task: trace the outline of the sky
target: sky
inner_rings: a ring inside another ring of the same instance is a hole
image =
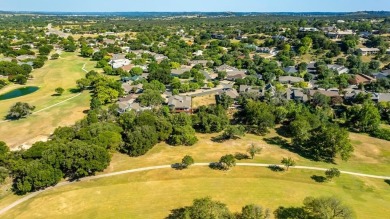
[[[132,12],[136,11],[147,12],[191,12],[195,11],[200,12],[222,12],[226,11],[239,12],[339,12],[370,11],[390,11],[390,0],[0,0],[0,10],[7,11],[34,11],[57,12]]]

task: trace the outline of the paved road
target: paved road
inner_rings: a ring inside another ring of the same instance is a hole
[[[24,202],[38,195],[43,192],[56,188],[80,182],[81,181],[95,180],[96,179],[105,178],[125,174],[145,171],[152,170],[165,169],[172,168],[171,165],[161,165],[159,166],[155,166],[133,169],[127,170],[99,175],[95,176],[87,177],[80,179],[79,181],[65,182],[60,183],[55,186],[44,189],[46,190],[41,190],[30,194],[20,199],[0,210],[0,215],[6,212]],[[364,177],[375,178],[379,179],[390,180],[390,176],[382,176],[366,174],[359,173],[346,171],[340,171],[341,173],[351,175]],[[275,164],[250,163],[249,163],[239,163],[235,164],[238,166],[261,167],[268,167]],[[303,169],[323,171],[328,170],[325,168],[314,167],[304,166],[294,166],[289,169]],[[192,166],[209,166],[209,163],[196,163]]]

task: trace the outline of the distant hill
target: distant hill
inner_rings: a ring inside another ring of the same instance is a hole
[[[188,16],[192,17],[196,16],[201,17],[209,17],[232,16],[258,16],[264,15],[287,16],[307,16],[311,17],[316,16],[357,16],[361,15],[378,16],[390,16],[390,11],[370,11],[348,12],[44,12],[22,11],[0,11],[0,14],[21,14],[44,15],[71,16],[106,16],[129,17],[140,17],[145,18],[149,17],[153,18],[160,17],[181,17]]]

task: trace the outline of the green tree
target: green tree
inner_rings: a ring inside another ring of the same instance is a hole
[[[379,128],[380,122],[381,117],[378,109],[371,101],[367,101],[360,105],[355,105],[351,107],[348,111],[347,116],[348,120],[347,122],[350,126],[351,127],[357,131],[362,132],[371,132]]]
[[[222,169],[227,170],[236,165],[236,163],[234,155],[230,154],[226,155],[225,155],[220,158],[219,163],[220,164]]]
[[[245,129],[244,127],[240,125],[236,126],[230,125],[231,126],[227,126],[227,127],[221,135],[220,137],[222,140],[235,139],[239,138],[245,135]]]
[[[0,185],[3,184],[6,179],[9,175],[9,170],[7,168],[0,166]]]
[[[336,168],[331,168],[325,171],[326,178],[330,181],[335,177],[339,177],[340,175],[340,171]]]
[[[7,118],[12,119],[18,119],[26,117],[32,113],[32,112],[35,108],[35,106],[32,106],[27,103],[18,102],[11,106],[11,107],[8,113]]]
[[[296,163],[295,160],[294,160],[290,157],[286,158],[283,158],[281,161],[281,163],[285,166],[287,171],[289,170],[289,167],[294,166],[295,166]]]
[[[143,85],[143,89],[146,90],[155,90],[161,92],[159,93],[164,93],[166,89],[165,85],[160,82],[156,80],[154,80],[148,83],[144,83]]]
[[[95,174],[96,172],[103,171],[109,164],[110,160],[110,156],[107,150],[100,146],[89,144],[85,142],[78,140],[74,140],[63,144],[58,144],[54,145],[45,151],[43,152],[42,159],[56,169],[60,169],[64,173],[66,177],[73,179],[77,179],[86,176]]]
[[[24,194],[28,192],[36,191],[57,184],[63,176],[62,172],[58,169],[40,160],[35,160],[28,162],[23,160],[23,164],[18,166],[17,170],[13,170],[14,180],[14,187],[15,191],[19,194]]]
[[[243,207],[241,213],[238,218],[239,219],[263,219],[265,215],[264,215],[262,207],[257,205],[251,204],[252,205],[247,205]]]
[[[144,126],[140,126],[134,127],[134,129],[130,131],[125,132],[125,135],[124,140],[125,144],[121,147],[121,151],[131,156],[139,156],[143,155],[148,151],[156,144],[158,143],[158,136],[156,132],[156,129],[152,126],[142,125]]]
[[[222,106],[224,109],[228,109],[234,102],[234,99],[229,96],[225,93],[224,93],[220,95],[219,95],[217,99],[217,104]]]
[[[143,71],[143,69],[139,67],[133,67],[130,71],[130,75],[133,76],[138,76],[142,75]]]
[[[55,91],[58,95],[62,95],[65,90],[61,87],[59,87],[55,89]]]
[[[251,146],[248,147],[247,151],[250,155],[252,160],[253,158],[254,160],[254,156],[257,154],[260,154],[262,150],[262,148],[258,146],[257,146],[253,143],[252,142]]]
[[[354,214],[352,210],[352,209],[347,206],[346,206],[338,199],[334,197],[321,197],[317,198],[311,197],[307,197],[304,201],[304,209],[310,214],[312,218],[325,219],[335,219],[339,218],[346,219],[350,219],[354,218]]]
[[[194,160],[191,156],[187,155],[183,157],[182,162],[182,166],[184,166],[186,168],[192,165],[193,163],[194,165]]]
[[[172,210],[170,215],[166,218],[169,219],[224,219],[233,219],[234,217],[225,204],[217,201],[213,201],[207,197],[208,198],[195,199],[192,205],[187,207]]]
[[[54,53],[51,57],[52,60],[55,60],[59,58],[61,56],[57,53]]]
[[[163,102],[164,104],[164,98],[161,96],[160,91],[156,90],[145,90],[137,99],[141,106],[146,106],[148,107],[153,106],[157,106],[162,104]]]

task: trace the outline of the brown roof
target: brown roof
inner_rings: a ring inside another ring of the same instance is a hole
[[[124,71],[129,71],[135,66],[131,64],[130,65],[126,65],[121,67]]]
[[[362,74],[358,74],[357,76],[356,74],[354,78],[353,78],[351,82],[354,84],[367,84],[372,82],[376,80],[376,79],[370,76]]]

